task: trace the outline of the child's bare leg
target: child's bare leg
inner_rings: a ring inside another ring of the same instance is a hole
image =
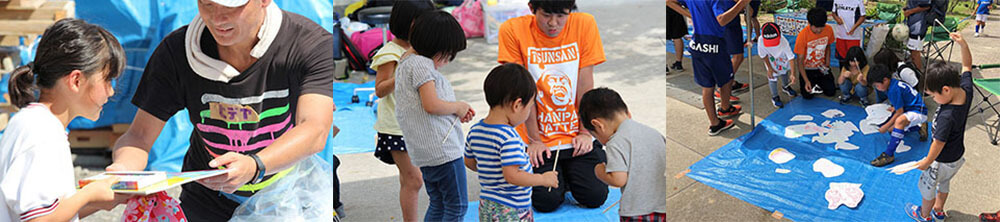
[[[935,205],[936,198],[929,200],[923,200],[922,203],[921,209],[919,213],[921,218],[926,218],[930,217],[930,212],[931,208]]]
[[[684,49],[683,40],[680,38],[676,39],[673,39],[673,45],[674,43],[676,61],[682,61],[683,57],[683,51]]]
[[[947,199],[948,195],[948,193],[946,193],[938,192],[934,202],[933,209],[938,212],[943,212],[943,206],[945,203]]]
[[[720,120],[716,112],[715,103],[713,96],[715,88],[713,87],[702,87],[702,98],[704,107],[710,121],[710,126],[715,126],[719,124]],[[729,95],[722,95],[721,99],[723,103],[728,107],[729,99]]]
[[[412,164],[407,153],[402,151],[390,151],[392,156],[400,173],[399,175],[400,183],[399,201],[403,215],[403,220],[407,222],[418,221],[418,198],[420,189],[422,186],[422,175],[418,168]]]
[[[922,64],[923,64],[921,56],[922,52],[918,50],[911,50],[911,57],[912,61],[919,71],[922,73],[924,68]]]

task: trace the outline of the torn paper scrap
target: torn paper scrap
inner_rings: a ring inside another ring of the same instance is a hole
[[[831,182],[829,185],[830,188],[825,192],[825,197],[828,202],[828,209],[834,210],[841,205],[844,205],[850,208],[855,208],[864,197],[864,193],[860,188],[861,184],[842,182]]]
[[[903,174],[909,171],[917,168],[917,161],[911,161],[909,162],[903,163],[887,169],[889,171],[892,173],[899,175]]]
[[[823,174],[827,178],[839,176],[843,173],[845,169],[841,166],[825,158],[820,158],[813,163],[813,169],[815,172],[819,172]]]
[[[905,145],[905,141],[903,141],[901,140],[897,147],[895,152],[898,153],[906,152],[910,150],[911,148],[911,146],[907,145]]]
[[[786,174],[791,172],[792,171],[788,169],[776,168],[775,171],[777,173]]]
[[[837,142],[835,146],[835,149],[840,150],[855,150],[859,149],[859,147],[855,145],[845,141],[841,141],[843,142]]]
[[[825,133],[820,132],[819,135],[812,138],[812,142],[817,142],[825,144],[830,144],[844,142],[848,141],[850,137],[854,134],[854,132],[859,130],[854,124],[850,122],[842,121],[839,120],[829,124],[829,121],[824,122],[824,125],[831,128]]]
[[[877,104],[869,105],[865,109],[867,115],[866,119],[870,120],[874,122],[873,124],[879,124],[886,121],[893,114],[887,110],[891,107],[888,104],[880,103]]]
[[[837,109],[830,109],[823,112],[822,115],[828,118],[831,118],[842,117],[846,115],[841,111]]]
[[[776,163],[781,164],[785,163],[795,158],[795,155],[788,151],[784,148],[778,148],[771,151],[768,157],[770,160]]]
[[[789,120],[792,121],[812,121],[813,119],[813,117],[809,115],[795,115]]]
[[[865,119],[860,121],[860,131],[865,135],[871,134],[880,132],[879,131],[879,127],[877,122],[867,119]]]

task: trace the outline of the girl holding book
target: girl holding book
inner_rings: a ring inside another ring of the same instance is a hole
[[[0,221],[75,221],[101,209],[112,209],[117,202],[111,187],[119,178],[111,177],[93,182],[77,190],[67,134],[65,130],[70,121],[77,116],[95,120],[99,117],[103,105],[114,92],[110,81],[121,74],[125,66],[124,52],[117,39],[101,27],[75,19],[63,19],[46,29],[41,39],[33,62],[15,69],[11,74],[9,89],[11,103],[21,109],[13,116],[0,141]]]

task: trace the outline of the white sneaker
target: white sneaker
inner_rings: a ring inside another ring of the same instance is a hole
[[[978,32],[974,34],[975,37],[979,37],[980,36],[980,32],[979,34]]]

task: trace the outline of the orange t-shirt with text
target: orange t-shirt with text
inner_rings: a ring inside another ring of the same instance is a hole
[[[558,37],[549,37],[538,28],[534,14],[509,19],[500,26],[499,36],[498,63],[517,63],[525,66],[535,79],[538,91],[536,98],[537,123],[542,142],[553,150],[572,147],[572,139],[578,134],[580,126],[577,111],[577,85],[579,70],[584,67],[596,65],[606,61],[600,36],[596,22],[591,14],[575,12],[569,14],[565,25]],[[522,125],[516,128],[526,142],[529,138],[526,133],[526,128]]]
[[[813,33],[808,26],[800,31],[795,42],[794,52],[804,57],[804,68],[818,68],[825,65],[831,55],[827,55],[826,51],[835,41],[834,32],[830,25],[826,25],[819,34]]]

